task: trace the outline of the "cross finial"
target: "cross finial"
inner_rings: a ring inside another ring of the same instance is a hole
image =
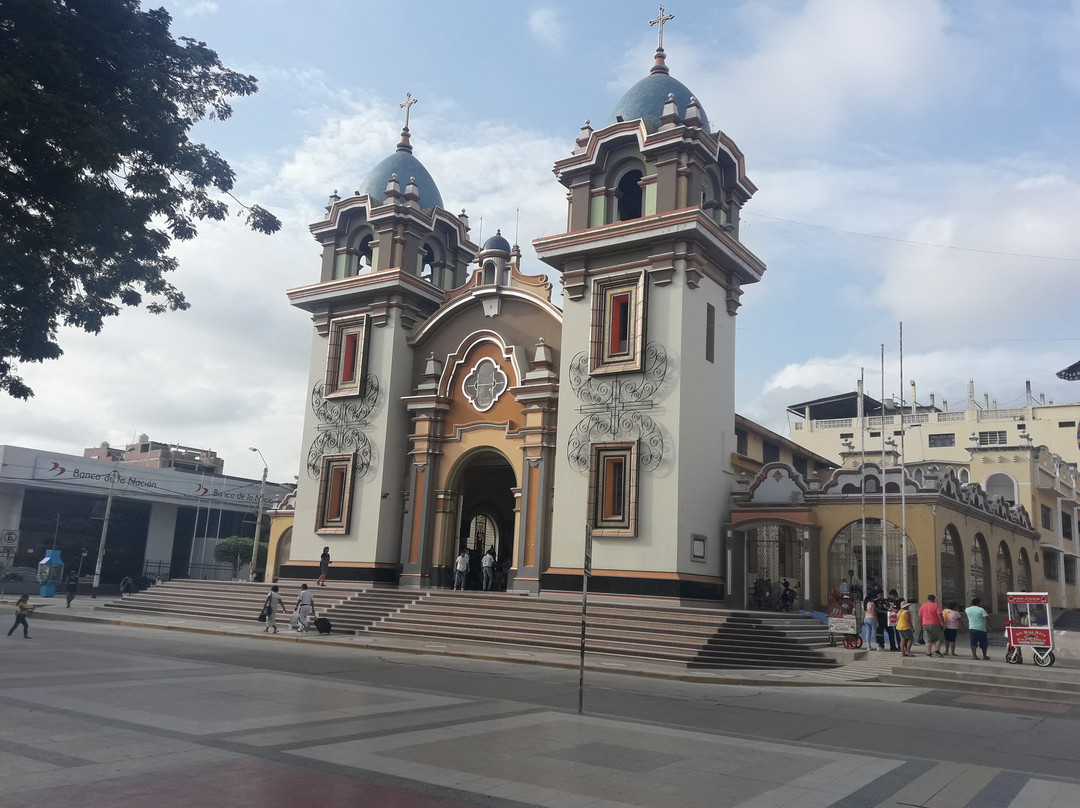
[[[658,17],[649,21],[650,26],[658,26],[658,50],[663,50],[662,40],[663,32],[663,27],[665,23],[675,18],[675,14],[665,14],[664,6],[660,5]]]
[[[398,104],[399,108],[404,108],[405,112],[405,117],[404,128],[409,129],[409,111],[412,105],[418,102],[418,99],[411,96],[411,92],[407,92],[405,101]]]

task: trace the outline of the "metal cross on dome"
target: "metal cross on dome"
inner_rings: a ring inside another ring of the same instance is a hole
[[[665,14],[665,10],[662,4],[659,8],[659,13],[657,18],[649,20],[649,26],[658,26],[658,50],[663,50],[662,40],[664,23],[675,19],[675,14]]]
[[[411,106],[418,102],[418,99],[411,96],[411,92],[407,92],[405,101],[398,104],[399,108],[404,108],[405,112],[405,117],[404,128],[409,129],[409,114]]]

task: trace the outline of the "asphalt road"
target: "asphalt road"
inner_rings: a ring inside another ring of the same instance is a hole
[[[531,665],[392,653],[126,627],[49,621],[34,624],[33,639],[5,638],[0,652],[0,806],[106,805],[150,791],[156,808],[178,805],[293,806],[320,793],[322,806],[377,799],[381,805],[736,806],[777,805],[1074,806],[1080,803],[1080,711],[1075,707],[888,686],[764,687],[717,685],[586,672],[583,718],[577,718],[578,672]]]

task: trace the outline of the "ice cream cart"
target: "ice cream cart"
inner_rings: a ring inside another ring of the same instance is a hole
[[[1022,647],[1031,647],[1035,664],[1042,667],[1052,666],[1056,660],[1053,651],[1053,624],[1048,592],[1007,592],[1007,601],[1006,642],[1007,640],[1006,661],[1013,664],[1023,663]]]

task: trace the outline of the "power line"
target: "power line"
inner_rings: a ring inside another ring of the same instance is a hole
[[[1020,253],[917,241],[903,238],[847,230],[835,227],[772,216],[750,211],[742,211],[741,215],[749,216],[842,234],[920,246],[998,256],[1054,261],[1071,262],[1080,262],[1080,258]]]

